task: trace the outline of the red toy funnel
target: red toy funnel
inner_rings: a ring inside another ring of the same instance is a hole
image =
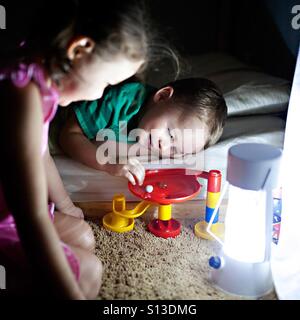
[[[168,204],[184,202],[193,198],[200,192],[202,185],[198,182],[197,178],[199,174],[196,171],[195,174],[190,174],[191,172],[184,169],[158,169],[156,170],[147,170],[144,182],[142,186],[137,185],[132,185],[129,181],[128,186],[129,190],[136,196],[144,200],[164,205]],[[151,193],[146,191],[146,186],[152,186],[153,190]]]
[[[197,177],[199,176],[199,172],[193,173],[184,169],[159,169],[155,170],[147,170],[146,173],[144,182],[142,186],[137,185],[132,185],[129,181],[128,185],[129,189],[133,194],[142,199],[163,206],[171,205],[173,203],[178,203],[187,201],[193,198],[200,192],[202,185],[198,182]],[[155,235],[164,238],[175,237],[180,234],[181,228],[181,223],[171,217],[167,219],[156,219],[150,222],[148,226],[149,231]],[[169,208],[170,216],[171,214],[171,208]]]

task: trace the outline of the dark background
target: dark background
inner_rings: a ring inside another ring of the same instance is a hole
[[[221,51],[231,54],[245,62],[260,67],[266,72],[289,79],[293,76],[297,52],[290,50],[288,46],[296,48],[300,38],[300,30],[293,30],[291,26],[292,15],[291,8],[296,4],[300,4],[300,0],[296,1],[290,0],[242,0],[238,1],[232,0],[190,0],[174,1],[170,0],[158,1],[148,0],[147,2],[152,16],[163,33],[176,47],[182,54],[199,54],[214,51]],[[284,29],[285,33],[281,34],[280,29]],[[291,44],[286,40],[295,41]]]
[[[266,72],[292,80],[295,63],[296,50],[290,50],[297,47],[296,43],[300,36],[300,30],[296,31],[292,29],[291,24],[292,17],[291,10],[293,5],[300,4],[300,0],[186,0],[145,0],[146,6],[160,34],[183,55],[222,51],[233,55],[246,63],[257,66]],[[7,30],[0,30],[0,45],[4,46],[6,40],[19,37],[31,23],[31,16],[34,6],[32,1],[20,1],[10,0],[8,1],[0,1],[6,8],[7,14]],[[59,10],[59,8],[54,7],[53,1],[48,1],[50,9]],[[99,10],[101,10],[101,0],[94,0],[99,2]],[[52,22],[55,23],[55,15]]]

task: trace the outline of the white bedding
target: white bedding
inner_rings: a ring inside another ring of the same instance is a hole
[[[229,111],[229,115],[220,142],[197,155],[200,165],[196,168],[205,170],[218,169],[223,173],[223,182],[226,177],[227,150],[236,143],[253,142],[267,143],[279,147],[283,147],[285,121],[278,116],[278,112],[282,112],[286,110],[289,98],[290,86],[286,80],[273,77],[260,72],[238,61],[230,56],[218,53],[205,55],[197,57],[189,57],[189,71],[185,72],[181,77],[203,76],[211,79],[216,82],[223,91]],[[87,167],[61,155],[56,155],[54,158],[67,190],[74,201],[95,201],[99,200],[110,201],[115,193],[124,193],[128,201],[137,199],[127,190],[127,182],[124,178],[113,177],[105,173]],[[172,72],[163,66],[150,74],[146,80],[153,85],[159,86],[172,80]],[[145,164],[145,168],[162,167],[184,167],[180,164],[174,165],[159,163],[161,165]],[[203,198],[205,194],[205,187],[198,197]]]

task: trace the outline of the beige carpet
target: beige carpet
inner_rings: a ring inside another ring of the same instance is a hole
[[[147,231],[145,223],[137,218],[135,228],[132,232],[121,234],[115,233],[105,230],[100,223],[89,222],[95,233],[97,243],[96,250],[97,255],[103,263],[105,267],[102,286],[98,299],[141,299],[145,300],[154,299],[173,299],[180,300],[184,299],[203,300],[212,299],[217,300],[242,299],[225,294],[212,286],[208,278],[209,273],[208,260],[210,256],[218,252],[215,242],[200,239],[194,236],[192,229],[196,220],[185,220],[181,235],[174,239],[166,239],[158,238]],[[262,299],[276,299],[276,294],[272,293]]]

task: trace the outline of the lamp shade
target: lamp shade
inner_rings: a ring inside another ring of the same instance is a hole
[[[280,162],[282,151],[279,149],[267,144],[249,143],[245,143],[236,145],[230,148],[228,153],[227,176],[227,180],[231,185],[248,190],[265,190],[270,187],[273,188],[277,185]]]

